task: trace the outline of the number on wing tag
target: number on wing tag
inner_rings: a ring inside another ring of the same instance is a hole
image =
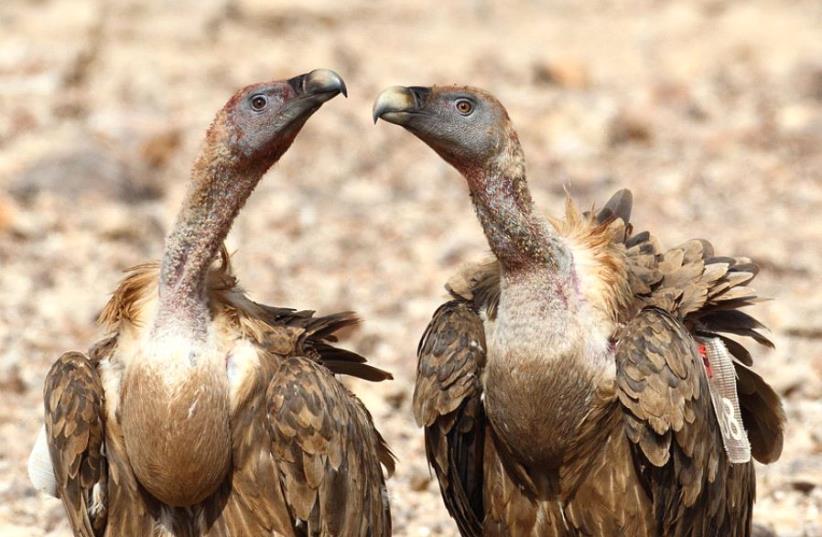
[[[700,345],[699,349],[703,359],[703,366],[709,382],[710,391],[714,409],[721,431],[724,447],[731,463],[745,463],[751,460],[751,450],[749,440],[742,421],[736,386],[736,374],[731,355],[720,338],[698,338]]]

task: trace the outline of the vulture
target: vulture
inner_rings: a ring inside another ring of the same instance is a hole
[[[52,489],[61,499],[75,536],[324,536],[383,537],[392,533],[384,472],[393,472],[393,457],[363,404],[334,377],[339,373],[376,381],[390,378],[389,374],[366,364],[363,356],[334,346],[336,331],[359,322],[352,312],[324,316],[256,303],[248,298],[233,275],[223,243],[235,217],[265,172],[285,153],[308,118],[325,102],[346,90],[343,80],[333,71],[319,69],[294,78],[251,85],[235,93],[215,117],[193,169],[190,185],[160,261],[136,267],[124,278],[99,316],[107,335],[87,352],[65,352],[50,368],[44,386],[45,431],[29,462],[34,485]]]
[[[598,211],[581,212],[569,198],[563,219],[543,218],[535,209],[527,184],[523,151],[504,107],[488,92],[468,87],[396,87],[383,91],[374,103],[374,118],[400,125],[423,141],[464,176],[493,257],[464,269],[446,286],[451,298],[436,311],[419,344],[413,407],[417,423],[424,428],[427,458],[437,476],[444,503],[463,536],[538,536],[733,537],[750,535],[755,486],[753,458],[767,464],[781,455],[784,415],[778,395],[752,368],[751,354],[731,336],[745,336],[770,347],[759,322],[739,309],[760,300],[748,285],[758,270],[748,258],[715,255],[709,242],[695,239],[665,251],[648,232],[634,233],[630,221],[632,194],[623,189]]]

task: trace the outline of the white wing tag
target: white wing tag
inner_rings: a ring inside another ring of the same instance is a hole
[[[713,406],[721,431],[724,448],[731,463],[745,463],[751,461],[751,450],[749,440],[742,421],[736,386],[736,374],[731,355],[722,340],[718,338],[697,338],[700,345],[699,351],[703,359],[703,366],[708,379]]]

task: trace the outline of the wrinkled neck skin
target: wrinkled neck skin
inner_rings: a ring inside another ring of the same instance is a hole
[[[569,322],[575,319],[582,305],[583,298],[579,290],[571,252],[549,224],[535,212],[525,175],[524,158],[516,135],[512,134],[507,140],[507,146],[481,168],[465,168],[461,170],[467,179],[474,206],[490,247],[501,265],[501,293],[497,322],[497,332],[506,332],[512,348],[538,342],[541,346],[556,339],[567,339]],[[563,345],[553,346],[558,349]]]
[[[477,215],[492,250],[502,266],[504,279],[515,279],[524,273],[539,274],[563,284],[570,284],[575,278],[573,271],[571,254],[546,221],[534,212],[534,205],[527,185],[523,152],[515,133],[511,132],[505,139],[505,147],[481,167],[457,166],[466,178]]]
[[[167,238],[159,282],[159,308],[152,334],[158,337],[170,329],[201,341],[205,338],[210,318],[206,294],[207,271],[226,237],[235,218],[266,170],[239,166],[237,158],[213,148],[206,148],[193,166],[191,183],[172,231]]]
[[[549,269],[558,276],[567,276],[569,256],[543,220],[534,214],[532,200],[528,189],[523,167],[520,163],[494,162],[490,168],[482,170],[470,170],[466,173],[471,191],[471,195],[476,212],[492,250],[506,272],[536,271]]]

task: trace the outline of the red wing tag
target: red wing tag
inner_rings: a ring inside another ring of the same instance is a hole
[[[747,434],[743,426],[736,387],[736,374],[731,355],[720,338],[697,338],[699,343],[699,351],[703,359],[704,370],[708,379],[713,406],[721,431],[724,447],[731,463],[745,463],[751,460],[751,449]]]

